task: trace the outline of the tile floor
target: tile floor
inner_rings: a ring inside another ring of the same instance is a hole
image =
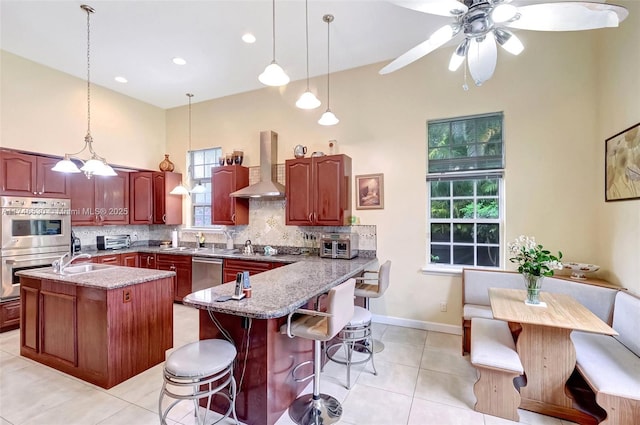
[[[467,357],[460,357],[460,336],[406,328],[374,324],[374,336],[385,343],[385,350],[375,355],[378,376],[372,375],[370,364],[352,367],[352,389],[346,390],[345,367],[331,362],[324,367],[321,390],[334,396],[343,403],[343,416],[339,424],[424,425],[449,424],[472,425],[502,425],[514,422],[475,412],[473,406],[475,402],[472,387],[476,379],[476,374]],[[162,382],[162,364],[150,369],[108,390],[84,382],[19,356],[19,334],[17,330],[0,334],[0,425],[68,425],[72,424],[87,425],[131,425],[158,424],[157,401]],[[174,348],[198,339],[197,311],[181,305],[174,305]],[[168,424],[194,425],[193,404],[184,401],[170,413]],[[532,425],[566,425],[570,423],[553,418],[520,410],[520,423]],[[287,425],[292,423],[285,411],[277,425]]]

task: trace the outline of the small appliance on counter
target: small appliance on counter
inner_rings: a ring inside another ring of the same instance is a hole
[[[98,250],[113,250],[129,248],[131,244],[131,240],[130,235],[108,235],[104,236],[96,236]]]
[[[328,233],[326,234],[322,234],[320,241],[320,257],[340,259],[351,259],[358,256],[358,234],[352,233]]]
[[[73,231],[71,233],[71,251],[72,253],[76,253],[81,251],[81,243],[80,238],[76,237]]]

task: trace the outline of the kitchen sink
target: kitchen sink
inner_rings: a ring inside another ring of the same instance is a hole
[[[112,265],[102,264],[88,263],[84,264],[69,266],[64,268],[63,274],[77,274],[101,270],[113,267]]]

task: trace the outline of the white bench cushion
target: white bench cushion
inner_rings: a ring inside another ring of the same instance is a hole
[[[612,319],[614,307],[614,302],[618,289],[598,286],[576,281],[571,281],[552,277],[542,279],[542,291],[570,295],[606,323],[610,325]]]
[[[576,350],[576,362],[587,379],[595,386],[593,390],[616,396],[633,399],[640,400],[640,358],[611,336],[575,331],[570,335]]]
[[[488,289],[492,287],[502,288],[525,289],[524,281],[521,274],[498,271],[491,271],[475,269],[464,269],[463,272],[464,285],[463,304],[490,305]]]
[[[471,325],[472,334],[471,337],[471,348],[470,359],[472,364],[491,368],[502,369],[519,373],[523,373],[523,367],[519,357],[509,328],[507,322],[492,319],[473,317]]]
[[[480,317],[492,319],[493,318],[492,311],[490,306],[471,304],[465,304],[463,307],[463,317],[465,320],[469,320],[474,317]]]
[[[620,334],[614,337],[638,356],[640,356],[640,324],[640,299],[621,291],[616,296],[614,310],[612,327]],[[636,371],[640,376],[640,369]]]

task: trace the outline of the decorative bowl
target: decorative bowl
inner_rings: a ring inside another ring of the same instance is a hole
[[[599,270],[600,266],[592,264],[579,263],[573,262],[568,262],[566,263],[562,263],[564,268],[572,270],[571,278],[576,279],[586,279],[585,273],[595,272],[595,271]]]

